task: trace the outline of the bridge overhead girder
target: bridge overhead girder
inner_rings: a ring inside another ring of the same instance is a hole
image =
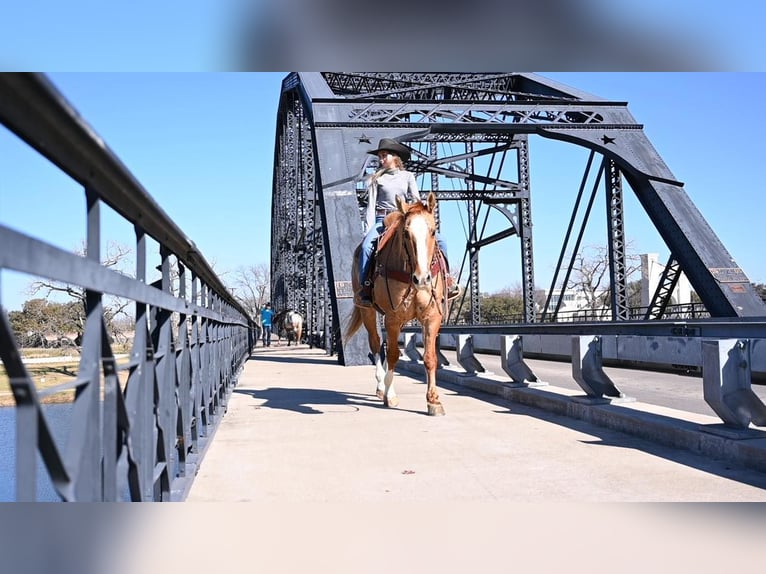
[[[359,334],[346,341],[342,331],[353,309],[351,283],[353,252],[362,237],[363,178],[374,168],[374,157],[366,153],[383,137],[392,137],[413,148],[413,157],[407,168],[420,175],[430,175],[430,188],[421,184],[421,191],[434,191],[441,202],[455,200],[498,210],[511,219],[508,230],[487,238],[476,236],[479,221],[471,221],[472,238],[465,247],[472,265],[468,272],[473,317],[478,316],[478,250],[488,242],[515,236],[520,239],[522,288],[525,301],[524,322],[535,322],[531,200],[526,139],[533,135],[578,145],[604,156],[611,279],[620,283],[612,287],[612,320],[625,320],[625,262],[620,177],[624,177],[712,317],[763,316],[765,307],[749,281],[701,215],[628,110],[625,102],[611,102],[534,74],[390,73],[292,73],[284,79],[278,117],[272,212],[272,278],[275,298],[292,299],[295,307],[311,305],[321,309],[322,324],[314,328],[328,335],[326,346],[345,365],[364,364],[368,361],[366,336]],[[465,183],[462,189],[440,190],[439,180],[445,177]],[[516,154],[511,176],[501,167],[508,152]],[[458,246],[450,245],[450,259],[454,273]],[[488,159],[485,173],[473,165]],[[294,255],[297,249],[307,254],[302,260]],[[290,295],[292,285],[306,286]]]

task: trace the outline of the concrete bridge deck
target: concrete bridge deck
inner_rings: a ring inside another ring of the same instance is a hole
[[[552,386],[526,392],[539,398],[521,403],[449,380],[449,366],[440,376],[439,386],[446,417],[426,416],[424,376],[403,360],[394,382],[402,403],[395,409],[386,408],[374,395],[373,366],[343,367],[318,348],[275,346],[255,349],[230,399],[227,412],[210,444],[185,501],[294,503],[404,502],[497,502],[766,501],[766,471],[732,462],[731,449],[739,448],[758,460],[766,454],[766,439],[759,429],[740,440],[699,430],[718,427],[719,418],[633,402],[595,407],[608,414],[600,419],[618,416],[641,426],[663,424],[678,431],[700,435],[703,442],[721,440],[718,457],[666,445],[574,417],[557,414],[556,409],[538,407],[569,401],[574,392]],[[477,386],[496,384],[487,378]]]

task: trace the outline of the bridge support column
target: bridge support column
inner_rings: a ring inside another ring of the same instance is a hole
[[[404,351],[407,356],[413,362],[422,362],[423,358],[422,354],[417,349],[416,345],[417,333],[403,333],[404,347]]]
[[[461,334],[457,335],[456,348],[457,361],[465,370],[467,374],[474,375],[478,372],[485,372],[486,370],[474,354],[473,339],[471,335]]]
[[[751,422],[757,426],[766,426],[766,406],[751,389],[751,375],[750,344],[748,339],[723,339],[717,340],[702,341],[703,387],[704,399],[727,426],[743,429],[748,428]]]
[[[450,363],[446,356],[442,353],[441,348],[441,344],[440,346],[441,341],[440,337],[437,337],[436,342],[437,367],[437,369],[445,366],[449,366]]]
[[[531,386],[530,383],[535,386],[547,384],[540,382],[529,366],[523,361],[523,341],[521,336],[517,335],[506,335],[501,337],[501,365],[503,370],[512,379],[512,386]]]
[[[604,396],[616,398],[626,398],[603,370],[602,362],[601,341],[600,337],[582,336],[572,336],[572,373],[575,380],[590,398],[605,398]]]

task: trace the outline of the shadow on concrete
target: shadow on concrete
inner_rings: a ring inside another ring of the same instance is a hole
[[[622,431],[605,427],[580,419],[544,410],[540,408],[508,400],[491,393],[447,381],[439,381],[438,387],[465,396],[469,396],[499,407],[494,413],[530,417],[596,437],[594,440],[580,440],[584,444],[616,448],[630,448],[708,473],[766,490],[766,474],[742,464],[714,458],[688,450],[655,442],[648,438],[632,435]],[[695,427],[699,425],[657,414],[643,412],[640,416],[650,422],[672,425],[687,425]],[[633,412],[619,405],[612,404],[605,407],[618,412]],[[533,389],[529,390],[535,392],[546,392]]]
[[[289,356],[279,356],[267,353],[255,354],[251,355],[248,360],[259,362],[292,363],[313,364],[320,365],[337,364],[336,360],[326,356],[313,353],[292,352]]]
[[[352,407],[355,411],[363,407],[367,408],[388,409],[375,395],[369,394],[337,392],[324,389],[270,387],[265,389],[234,389],[233,393],[248,395],[260,403],[257,408],[281,409],[303,414],[322,414],[337,413],[343,408]],[[393,410],[428,416],[426,412],[404,409],[397,407]]]
[[[579,441],[588,445],[616,448],[630,448],[711,474],[766,490],[766,474],[743,464],[704,455],[685,448],[653,440],[646,436],[642,436],[567,415],[560,399],[548,410],[539,406],[509,400],[495,394],[440,378],[436,386],[441,391],[474,398],[499,407],[494,413],[530,417],[557,425],[588,435],[594,439]],[[336,414],[345,410],[367,408],[389,409],[373,394],[347,393],[323,389],[273,387],[264,389],[236,389],[232,392],[249,395],[259,403],[256,408],[282,409],[303,414]],[[334,357],[318,355],[316,349],[296,349],[287,355],[280,355],[265,350],[250,357],[251,361],[320,365],[337,364]],[[700,425],[654,413],[640,412],[643,424],[694,428],[698,430]],[[425,374],[397,367],[396,374],[410,379],[414,382],[425,385]],[[616,413],[626,413],[638,417],[634,410],[615,404],[598,406],[612,410]],[[426,412],[418,410],[408,410],[397,407],[391,410],[428,416]],[[541,389],[525,389],[525,392],[546,397],[549,393]]]

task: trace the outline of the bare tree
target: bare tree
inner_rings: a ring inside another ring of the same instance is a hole
[[[236,299],[255,317],[257,317],[259,309],[267,302],[270,295],[270,269],[268,265],[264,263],[259,263],[249,266],[240,266],[234,273],[232,290]]]
[[[86,303],[86,290],[81,286],[54,281],[42,279],[30,283],[27,289],[27,295],[33,297],[42,295],[47,299],[56,294],[60,294],[79,302],[81,311],[76,319],[78,330],[78,340],[82,335],[84,330]],[[114,332],[115,319],[121,315],[130,323],[133,319],[127,314],[126,309],[132,302],[121,298],[106,295],[103,302],[104,321],[114,337],[118,334]],[[106,253],[101,263],[102,267],[110,268],[123,274],[130,275],[124,269],[127,265],[131,250],[127,247],[114,242],[107,242]],[[86,252],[84,241],[75,253],[83,257]]]
[[[572,268],[573,273],[566,288],[581,292],[585,297],[587,309],[594,310],[609,306],[611,287],[609,283],[609,257],[607,248],[603,246],[590,245],[585,247],[576,255]],[[626,264],[625,274],[628,279],[640,269],[640,256],[626,249]],[[626,243],[626,247],[630,248],[630,243]]]

